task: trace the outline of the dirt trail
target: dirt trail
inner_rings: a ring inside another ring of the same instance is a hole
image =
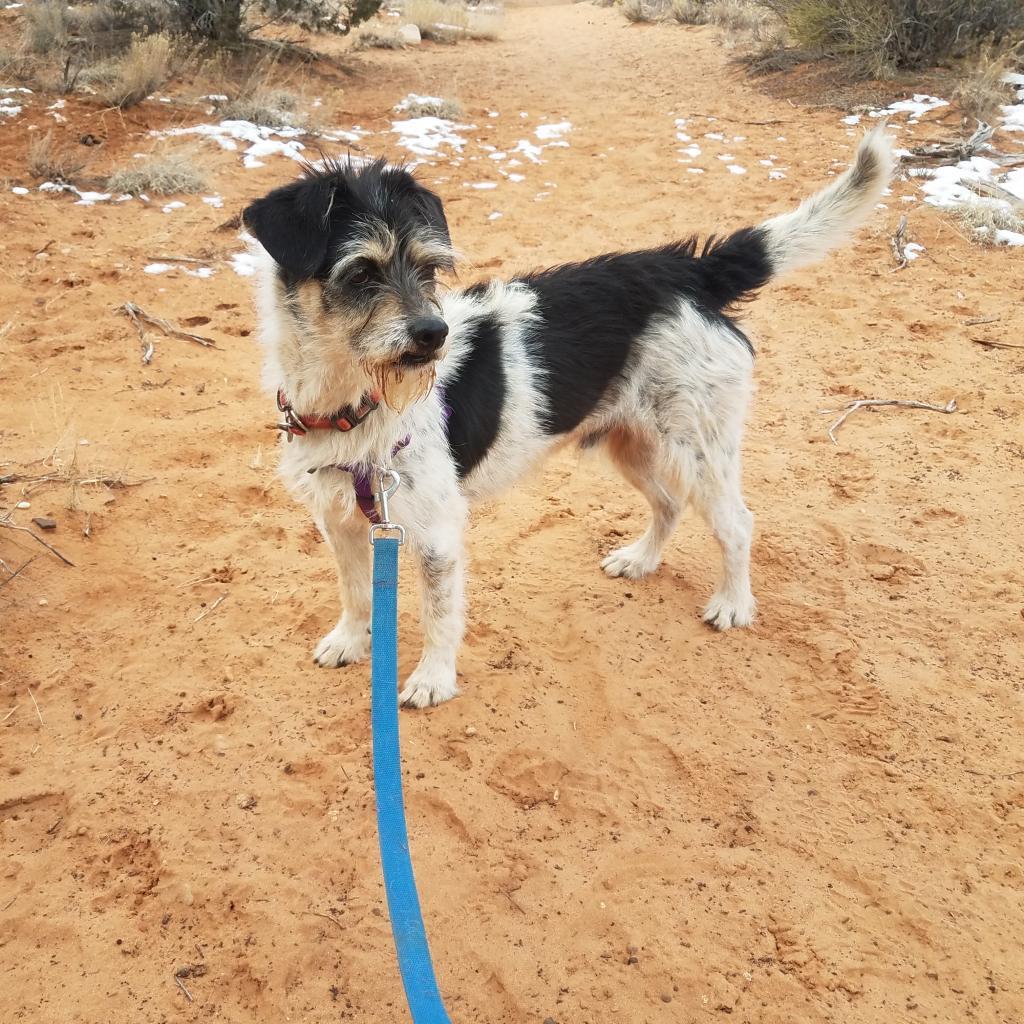
[[[759,1024],[1024,1021],[1024,763],[1021,758],[1023,353],[974,345],[972,339],[1021,340],[1020,258],[971,248],[938,214],[900,201],[904,182],[852,248],[769,289],[749,311],[760,382],[746,446],[746,494],[758,521],[752,571],[761,614],[754,629],[715,636],[698,621],[717,563],[704,526],[687,518],[657,575],[639,584],[606,579],[598,558],[644,525],[643,502],[600,463],[564,455],[509,499],[477,513],[472,530],[471,615],[458,701],[402,718],[414,856],[442,987],[457,1022],[686,1022],[707,1016]],[[211,144],[198,151],[225,206],[73,205],[70,198],[3,193],[0,474],[46,472],[32,460],[77,454],[77,476],[122,475],[134,488],[81,487],[75,512],[66,485],[5,484],[2,500],[59,520],[50,540],[76,564],[68,569],[22,536],[0,530],[0,555],[9,566],[42,555],[1,591],[0,1020],[50,1024],[79,1022],[407,1020],[382,901],[372,810],[366,669],[314,670],[309,652],[336,615],[333,569],[322,542],[273,477],[272,405],[259,389],[249,283],[220,262],[212,279],[142,272],[161,255],[230,256],[241,244],[217,224],[296,169],[280,157],[253,171]],[[423,169],[446,199],[455,239],[468,255],[464,280],[758,220],[816,189],[855,144],[837,112],[768,100],[731,68],[713,30],[627,26],[615,11],[574,5],[510,10],[499,42],[358,56],[355,76],[319,92],[328,121],[372,129],[364,148],[397,158],[388,112],[408,91],[459,95],[474,126],[464,165]],[[69,101],[67,132],[103,131],[111,165],[150,145],[147,128],[205,118],[147,103],[122,122]],[[498,179],[482,143],[509,151],[541,123],[569,120],[573,130],[517,183]],[[128,299],[213,337],[216,349],[158,336],[152,365],[142,366],[135,332],[113,309]],[[862,395],[959,402],[955,416],[898,410],[856,413],[831,445],[820,410]],[[45,123],[40,105],[0,128],[3,174],[20,181],[28,123]],[[927,254],[893,273],[887,238],[904,209]],[[402,614],[404,670],[419,653],[412,592]],[[676,117],[704,151],[693,165],[679,163]],[[194,1002],[175,984],[174,970],[192,963],[207,973],[182,979]]]

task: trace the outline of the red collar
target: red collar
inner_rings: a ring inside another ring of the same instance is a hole
[[[378,408],[381,397],[378,393],[369,393],[363,396],[358,406],[345,406],[330,416],[324,417],[311,415],[299,416],[294,410],[280,388],[277,393],[277,407],[284,415],[284,421],[275,425],[277,429],[286,432],[289,443],[294,436],[304,436],[309,430],[332,430],[347,432],[360,425],[371,412]]]

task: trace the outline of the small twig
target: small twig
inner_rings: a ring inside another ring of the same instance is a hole
[[[175,975],[174,978],[176,984],[188,1000],[190,1002],[194,1002],[194,998],[179,976]]]
[[[970,339],[973,343],[993,348],[1014,349],[1024,349],[1024,345],[977,338]]]
[[[213,257],[205,259],[184,256],[162,255],[149,255],[144,258],[156,261],[197,264],[207,264],[213,262],[225,262],[221,257]]]
[[[207,608],[194,619],[194,622],[197,622],[204,618],[215,610],[226,598],[228,594],[223,594],[218,598]]]
[[[903,215],[900,220],[899,224],[895,233],[890,237],[890,246],[898,269],[904,269],[908,263],[908,259],[905,249],[908,220],[907,216]]]
[[[963,322],[965,326],[975,326],[993,323],[1001,320],[1000,316],[994,316],[996,317],[969,319]]]
[[[74,563],[28,527],[18,525],[5,520],[0,520],[0,527],[27,533],[37,541],[49,550],[67,565],[74,567]]]
[[[34,707],[41,727],[44,727],[44,723],[41,714],[38,704],[30,687],[27,687],[28,693],[32,701]]]
[[[5,580],[0,585],[0,590],[7,585],[24,571],[39,556],[34,556],[25,562]]]
[[[302,912],[308,915],[315,916],[328,920],[338,927],[341,931],[345,932],[344,925],[331,915],[310,910],[307,910]]]
[[[6,722],[18,709],[20,705],[16,705],[12,707],[2,719],[0,719],[0,724]]]
[[[48,835],[54,835],[59,827],[63,821],[63,817],[60,817],[54,822],[55,823],[46,830]]]
[[[887,406],[920,409],[949,414],[958,410],[956,400],[952,399],[944,406],[911,400],[891,399],[859,399],[849,403],[840,416],[829,428],[828,435],[834,445],[839,445],[835,433],[850,415],[861,408]],[[819,410],[823,413],[833,413],[838,410]]]

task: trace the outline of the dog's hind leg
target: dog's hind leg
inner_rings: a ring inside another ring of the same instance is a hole
[[[718,459],[709,459],[695,481],[692,499],[694,505],[708,524],[720,547],[723,561],[722,581],[704,610],[704,620],[721,631],[734,626],[747,626],[753,621],[756,604],[750,586],[750,552],[754,518],[745,505],[741,491],[738,447],[730,447],[729,451],[720,454]]]
[[[656,570],[660,564],[664,546],[672,534],[686,505],[685,479],[667,441],[647,438],[625,428],[615,428],[604,439],[605,448],[624,477],[646,497],[652,509],[652,519],[644,533],[632,544],[612,551],[601,563],[608,576],[638,579]]]
[[[314,661],[322,667],[341,667],[364,659],[369,655],[371,643],[370,626],[372,588],[371,577],[370,547],[364,521],[353,517],[339,521],[327,506],[322,512],[317,508],[315,517],[320,531],[328,542],[336,559],[342,612],[337,624],[317,645],[314,652]]]

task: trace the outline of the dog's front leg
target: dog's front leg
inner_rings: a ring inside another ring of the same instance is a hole
[[[464,632],[465,602],[464,513],[449,506],[445,513],[445,522],[434,522],[416,538],[415,546],[422,587],[422,619],[424,635],[424,649],[420,660],[400,695],[402,704],[420,708],[441,703],[457,695],[456,657]]]
[[[369,655],[371,643],[370,628],[372,588],[371,573],[371,548],[368,541],[366,521],[360,516],[339,517],[337,510],[328,507],[314,509],[317,525],[331,548],[337,563],[339,590],[342,612],[338,622],[330,632],[320,640],[314,651],[314,660],[322,667],[341,667],[364,659]]]

